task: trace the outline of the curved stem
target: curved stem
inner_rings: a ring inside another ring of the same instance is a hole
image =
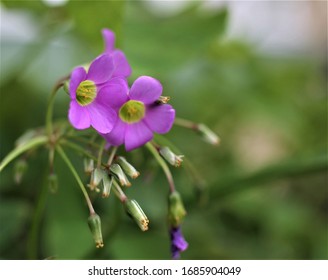
[[[52,134],[52,124],[53,106],[54,100],[57,92],[59,88],[63,86],[65,81],[70,78],[70,75],[69,75],[62,78],[58,81],[54,87],[53,91],[52,91],[48,102],[46,114],[46,122],[45,127],[46,125],[46,130],[49,140]]]
[[[8,154],[2,161],[0,165],[0,173],[4,168],[7,164],[8,164],[18,156],[24,152],[30,149],[34,148],[43,144],[47,143],[48,139],[46,136],[39,136],[32,139],[26,143],[22,145],[17,147]]]
[[[146,145],[146,146],[150,152],[151,152],[158,163],[159,163],[163,170],[167,178],[171,192],[173,192],[175,191],[175,187],[173,177],[169,168],[165,161],[162,158],[154,146],[149,142]]]
[[[114,146],[111,152],[108,160],[107,164],[110,168],[110,164],[111,165],[117,151],[118,147],[116,146]]]
[[[198,128],[198,124],[189,120],[184,119],[175,117],[174,124],[182,127],[194,130],[197,130]]]
[[[27,244],[27,257],[32,260],[38,258],[38,242],[41,222],[46,203],[46,201],[48,193],[47,185],[45,184],[44,183],[42,187],[41,185],[41,190],[39,196],[37,200],[36,208],[33,216],[32,225],[29,234]]]
[[[103,140],[100,147],[97,160],[97,168],[100,168],[102,163],[102,157],[104,149],[106,142],[107,141]]]
[[[63,150],[60,146],[57,146],[56,149],[59,154],[67,165],[70,170],[75,178],[77,182],[85,197],[85,199],[89,208],[90,214],[90,215],[95,214],[95,212],[90,199],[86,190],[83,184],[81,179],[78,174],[76,170],[67,156]]]

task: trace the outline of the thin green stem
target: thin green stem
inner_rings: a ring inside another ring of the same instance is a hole
[[[107,164],[109,167],[112,163],[118,148],[117,146],[114,146],[110,154]]]
[[[7,164],[8,164],[18,156],[28,150],[34,148],[43,144],[47,143],[48,139],[46,136],[39,136],[34,138],[22,145],[17,147],[8,154],[2,161],[0,165],[0,173],[4,168]]]
[[[64,161],[72,173],[76,180],[80,188],[84,195],[86,201],[89,208],[90,214],[91,215],[95,214],[95,212],[90,199],[86,190],[83,184],[81,179],[78,174],[76,170],[67,156],[62,148],[59,145],[55,147],[57,151]]]
[[[35,210],[33,217],[32,223],[29,234],[27,244],[27,257],[32,260],[38,258],[38,246],[40,227],[46,203],[48,193],[47,184],[44,183],[41,187],[41,189],[37,202]]]
[[[180,118],[175,118],[174,124],[182,127],[194,130],[197,130],[198,128],[198,124],[189,120],[184,119]]]
[[[46,125],[46,131],[49,139],[51,139],[51,136],[53,131],[52,124],[53,106],[55,97],[57,92],[59,88],[63,86],[65,81],[71,77],[69,75],[60,79],[55,85],[52,91],[49,99],[48,102],[46,114],[46,122],[45,127]]]
[[[104,149],[106,142],[107,141],[103,140],[100,146],[100,148],[98,153],[97,164],[97,168],[100,168],[102,163],[102,157],[104,150]]]
[[[82,154],[87,157],[93,159],[95,161],[99,160],[93,155],[85,150],[84,148],[77,144],[73,142],[69,141],[65,139],[64,141],[64,139],[60,141],[60,145],[61,144],[68,147],[77,152]]]
[[[161,156],[160,155],[157,150],[153,145],[152,143],[148,142],[146,145],[146,146],[150,152],[151,152],[158,163],[159,163],[163,170],[167,178],[171,192],[173,192],[175,191],[175,187],[173,177],[170,170],[168,166]]]
[[[127,199],[127,197],[123,191],[120,186],[114,178],[113,182],[114,186],[113,191],[114,189],[114,192],[118,198],[119,198],[122,203],[124,203]]]

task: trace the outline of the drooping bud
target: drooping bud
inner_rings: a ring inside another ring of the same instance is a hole
[[[100,248],[104,246],[103,241],[101,227],[101,220],[99,216],[95,213],[94,213],[90,215],[88,219],[88,224],[96,244],[96,248]]]
[[[158,104],[167,104],[170,100],[171,98],[168,96],[160,96],[158,100],[155,102]]]
[[[122,186],[127,186],[127,187],[131,186],[131,184],[122,169],[118,164],[115,163],[111,165],[110,168],[109,167],[111,173],[115,176],[116,176]]]
[[[159,152],[167,162],[176,167],[179,167],[181,164],[183,160],[182,158],[185,156],[181,155],[177,155],[170,150],[170,148],[166,147],[161,147],[159,150]]]
[[[15,163],[14,168],[14,180],[16,184],[20,184],[22,180],[24,174],[25,174],[28,167],[26,160],[22,159],[20,159]]]
[[[204,140],[210,144],[214,145],[218,145],[220,141],[220,138],[211,130],[204,124],[198,124],[197,126],[197,130],[201,135]]]
[[[83,162],[84,164],[84,171],[87,175],[91,175],[93,170],[94,170],[94,160],[92,159],[86,158],[85,157]]]
[[[175,192],[170,193],[168,203],[169,204],[168,207],[169,212],[168,215],[170,225],[174,227],[178,227],[182,222],[183,218],[185,217],[186,213],[185,206],[184,208],[183,202],[180,195],[177,191],[173,191]]]
[[[102,197],[105,198],[109,197],[113,182],[114,179],[113,176],[110,176],[106,174],[103,177],[103,188]]]
[[[15,141],[15,145],[18,147],[23,145],[25,144],[37,135],[39,133],[35,130],[28,130]]]
[[[67,80],[64,82],[63,88],[65,92],[69,95],[70,95],[69,90],[69,82],[71,81]]]
[[[118,156],[116,160],[121,167],[125,173],[133,179],[137,178],[140,174],[124,157],[120,156]]]
[[[128,215],[132,217],[135,221],[141,230],[144,231],[148,230],[148,227],[149,221],[142,209],[137,202],[138,201],[127,199],[124,203],[125,210],[127,211]]]
[[[51,173],[48,177],[48,185],[50,192],[55,193],[57,192],[58,188],[58,178],[56,174],[55,173]]]
[[[97,193],[98,192],[100,191],[98,187],[98,186],[103,178],[104,174],[104,172],[103,170],[99,168],[95,168],[92,172],[91,175],[90,184],[89,182],[88,187],[93,191],[94,189]]]

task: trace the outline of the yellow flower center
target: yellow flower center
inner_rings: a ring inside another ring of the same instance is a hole
[[[97,89],[95,84],[94,82],[89,80],[85,80],[80,83],[76,91],[76,99],[78,103],[82,106],[85,106],[93,102],[93,101],[96,97],[97,93]]]
[[[145,113],[145,106],[142,102],[134,100],[130,100],[123,104],[119,111],[119,115],[122,121],[126,123],[134,123],[138,122],[144,117]]]

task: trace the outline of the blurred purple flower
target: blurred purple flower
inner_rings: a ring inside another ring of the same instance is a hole
[[[180,257],[180,252],[181,252],[185,251],[188,247],[188,243],[185,240],[182,234],[180,227],[175,228],[173,227],[172,227],[170,232],[171,242],[171,248],[172,258],[175,259],[179,259]]]
[[[115,49],[115,33],[108,29],[104,29],[103,28],[102,33],[105,43],[105,52],[113,57],[114,66],[113,77],[122,77],[126,78],[130,76],[132,71],[130,66],[125,55],[121,50],[117,49]]]
[[[71,99],[68,117],[72,125],[77,129],[85,129],[91,126],[100,133],[109,133],[112,129],[118,116],[111,106],[110,99],[115,95],[126,94],[127,90],[127,85],[124,87],[126,83],[125,79],[116,78],[112,79],[114,68],[113,58],[107,54],[103,54],[93,60],[87,72],[84,67],[76,67],[71,74],[69,86],[69,91]]]
[[[161,134],[167,133],[171,128],[173,124],[175,116],[175,111],[170,104],[159,104],[156,102],[162,94],[162,86],[159,81],[151,77],[145,76],[140,76],[133,84],[128,95],[121,92],[111,101],[112,106],[118,114],[117,120],[113,129],[109,134],[103,135],[110,145],[117,146],[124,144],[127,151],[130,151],[143,145],[152,139],[154,132]]]

